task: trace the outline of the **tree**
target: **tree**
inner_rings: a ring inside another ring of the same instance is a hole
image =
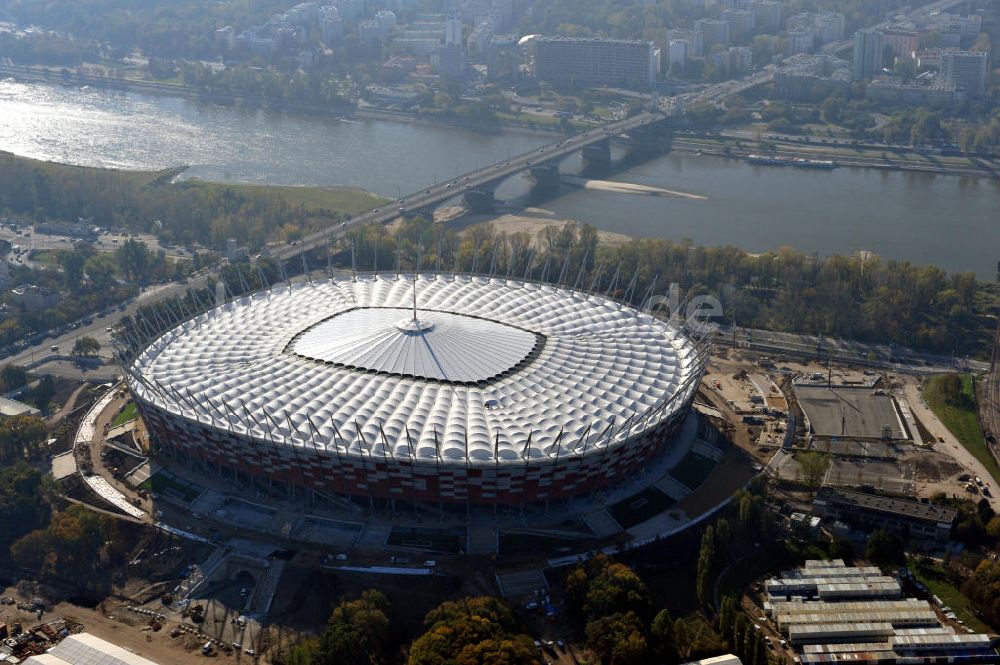
[[[77,339],[72,349],[72,355],[83,356],[92,356],[97,354],[101,347],[100,343],[94,337],[84,336]]]
[[[105,253],[98,253],[87,259],[84,266],[85,273],[96,289],[101,290],[107,289],[113,285],[116,271],[115,261],[112,257]]]
[[[34,456],[42,447],[47,437],[48,432],[43,419],[33,415],[23,414],[4,419],[0,425],[0,462],[7,463],[22,459],[27,455]]]
[[[699,601],[706,607],[710,607],[713,601],[714,581],[714,576],[716,561],[715,531],[710,524],[703,533],[697,566],[696,591]]]
[[[50,513],[49,505],[44,501],[43,480],[41,473],[22,462],[0,469],[0,513],[3,517],[0,521],[0,550],[6,551],[14,541],[31,531],[47,525]]]
[[[335,608],[328,621],[325,629],[317,644],[311,661],[312,665],[375,665],[387,661],[385,649],[389,635],[389,621],[386,613],[388,602],[383,594],[376,590],[365,590],[359,599],[344,601]]]
[[[147,273],[153,262],[152,254],[144,242],[128,238],[116,252],[116,259],[121,270],[130,281],[137,282],[147,278]]]
[[[27,383],[27,370],[23,367],[12,364],[8,364],[0,368],[0,391],[7,392],[23,386]]]
[[[492,597],[476,597],[446,602],[429,612],[423,621],[427,630],[410,645],[407,665],[436,665],[450,663],[457,665],[476,665],[483,663],[502,665],[538,665],[541,661],[530,637],[517,633],[513,613],[503,601]]]
[[[646,662],[648,650],[648,643],[643,633],[642,622],[634,612],[616,613],[596,619],[588,623],[585,630],[588,648],[596,655],[601,665],[640,665]]]
[[[850,565],[853,561],[855,557],[855,552],[854,547],[851,541],[841,536],[835,536],[832,541],[830,547],[830,557],[844,560],[846,564]]]
[[[881,528],[872,532],[868,540],[866,548],[866,558],[880,566],[887,567],[905,563],[905,551],[903,541],[896,532],[885,528]]]
[[[650,645],[659,662],[668,665],[678,662],[678,657],[674,634],[674,620],[666,608],[657,613],[650,627]]]
[[[805,484],[814,489],[820,486],[830,464],[830,455],[814,451],[799,453],[796,458],[803,471]]]

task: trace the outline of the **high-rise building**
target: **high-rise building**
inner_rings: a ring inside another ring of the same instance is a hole
[[[758,0],[752,3],[752,9],[755,15],[755,21],[757,29],[764,32],[774,32],[780,28],[783,4],[777,0]]]
[[[989,65],[989,53],[980,51],[965,51],[948,49],[941,52],[941,71],[946,83],[956,88],[964,90],[967,97],[973,98],[982,96],[985,92]]]
[[[319,21],[322,39],[325,44],[329,45],[341,41],[343,34],[343,21],[336,6],[322,6],[319,11]]]
[[[685,66],[686,64],[689,52],[689,43],[683,39],[673,39],[669,41],[669,65],[671,69]]]
[[[865,28],[855,32],[852,59],[852,72],[854,80],[862,80],[870,78],[881,68],[881,43],[879,31],[873,28]]]
[[[700,57],[705,53],[704,44],[703,33],[696,30],[676,29],[666,30],[666,42],[669,43],[674,40],[682,40],[688,43],[687,52],[687,57]]]
[[[813,26],[819,39],[823,43],[827,43],[843,39],[845,31],[845,15],[835,12],[821,12],[815,16]]]
[[[651,41],[553,37],[534,36],[526,40],[532,70],[535,78],[558,86],[598,86],[602,85],[646,87],[653,84],[658,70],[658,52]]]
[[[792,54],[803,53],[807,53],[813,50],[815,43],[815,33],[813,28],[809,27],[802,27],[794,29],[787,30],[787,53]]]
[[[729,44],[730,40],[730,30],[727,22],[721,20],[705,18],[694,21],[694,26],[695,30],[701,32],[703,39],[703,45],[706,50],[717,44],[725,46]]]
[[[918,47],[918,36],[916,32],[906,30],[890,28],[879,30],[880,49],[884,51],[885,47],[888,46],[892,48],[893,55],[898,58],[910,58]]]
[[[464,74],[466,63],[464,49],[461,45],[456,44],[441,46],[434,54],[432,61],[438,75],[445,79],[456,80],[462,78]]]
[[[754,4],[752,0],[721,0],[718,5],[724,9],[729,9],[748,10]]]
[[[445,45],[449,46],[460,45],[463,43],[463,31],[461,15],[455,14],[445,19]]]
[[[725,9],[720,14],[721,20],[727,23],[729,27],[729,34],[732,39],[738,39],[746,37],[754,33],[755,25],[755,12],[743,9]]]

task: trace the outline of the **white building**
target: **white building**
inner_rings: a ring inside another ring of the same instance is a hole
[[[943,78],[948,85],[965,91],[966,96],[970,98],[979,97],[985,93],[987,78],[989,70],[989,52],[952,50],[941,51],[941,70]]]
[[[688,43],[687,53],[687,57],[701,57],[705,52],[704,44],[703,33],[697,30],[677,29],[671,29],[666,31],[666,42],[669,43],[674,40],[682,40]]]

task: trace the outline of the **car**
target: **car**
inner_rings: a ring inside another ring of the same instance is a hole
[[[555,642],[556,645],[561,651],[566,652],[566,646],[563,640],[558,638]]]
[[[374,213],[379,213],[379,209],[377,208],[376,208],[371,211]]]

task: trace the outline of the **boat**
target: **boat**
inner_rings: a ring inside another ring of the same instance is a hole
[[[750,164],[777,166],[785,166],[792,162],[790,158],[753,154],[749,154],[745,159],[746,162]]]
[[[833,169],[837,167],[837,163],[831,160],[820,160],[812,159],[796,158],[792,161],[792,165],[801,168],[828,169]]]

